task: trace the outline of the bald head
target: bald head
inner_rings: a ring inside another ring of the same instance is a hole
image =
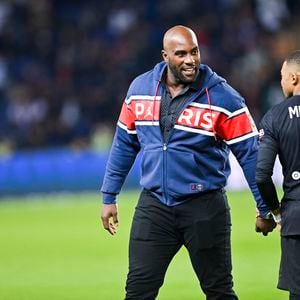
[[[194,32],[189,28],[181,25],[177,25],[169,29],[165,34],[163,40],[163,45],[162,56],[167,65],[167,83],[174,85],[184,85],[193,82],[196,78],[199,72],[200,59],[200,55],[197,38]]]
[[[178,25],[171,28],[164,34],[163,43],[163,49],[167,51],[174,48],[174,44],[175,45],[179,44],[180,45],[186,44],[187,42],[191,42],[198,46],[198,43],[197,38],[194,32],[189,28],[181,25]]]

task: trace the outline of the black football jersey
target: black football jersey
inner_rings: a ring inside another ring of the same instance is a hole
[[[280,204],[280,209],[282,218],[281,227],[281,236],[300,235],[300,142],[300,95],[292,97],[270,109],[263,118],[260,125],[261,139],[258,154],[256,177],[257,184],[262,197],[271,210],[278,208]],[[284,179],[283,184],[284,196],[280,203],[278,199],[275,187],[271,178],[275,161],[277,154],[282,166],[282,170]]]
[[[273,168],[277,153],[281,162],[284,179],[283,185],[284,197],[290,199],[300,199],[300,95],[292,97],[273,107],[266,113],[261,122],[260,127],[261,140],[259,150],[257,165],[257,171],[256,176],[258,181],[262,181],[268,177],[270,178],[273,172]]]

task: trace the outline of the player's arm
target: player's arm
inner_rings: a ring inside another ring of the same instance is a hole
[[[275,162],[276,157],[278,152],[278,148],[275,136],[272,127],[272,113],[267,113],[264,117],[260,125],[262,128],[260,131],[261,135],[260,139],[260,143],[258,153],[256,172],[256,180],[258,188],[263,199],[272,212],[273,219],[278,223],[281,223],[280,207],[278,198],[275,186],[272,179],[273,170]],[[262,232],[265,236],[264,229],[267,225],[274,220],[267,220],[257,217],[256,224],[256,232]]]
[[[243,171],[245,177],[256,202],[256,206],[259,212],[259,215],[263,217],[267,215],[270,211],[266,204],[263,201],[257,187],[255,179],[256,162],[258,147],[258,133],[256,127],[248,110],[239,98],[235,103],[236,109],[219,124],[217,134],[225,141],[236,158]]]
[[[280,205],[274,183],[272,179],[274,165],[278,151],[278,147],[277,142],[272,131],[272,123],[271,114],[267,114],[263,119],[261,123],[261,136],[258,154],[256,172],[256,181],[261,195],[264,201],[274,214],[278,214],[278,212]]]
[[[257,137],[253,137],[248,139],[240,144],[233,147],[233,152],[235,152],[238,160],[243,170],[246,179],[255,199],[258,212],[255,223],[255,228],[256,232],[262,232],[262,234],[266,236],[270,231],[271,233],[276,226],[276,223],[270,214],[270,209],[267,205],[263,200],[257,185],[255,181],[255,174],[257,154]],[[248,144],[248,151],[243,147]]]
[[[255,179],[256,166],[258,145],[258,140],[257,136],[255,136],[230,146],[231,150],[237,159],[242,169],[247,182],[253,195],[256,202],[256,207],[260,216],[265,217],[269,214],[270,210],[268,206],[264,202],[261,196],[257,185]]]
[[[133,164],[140,149],[140,145],[138,140],[134,122],[135,119],[129,106],[124,102],[121,112],[116,130],[107,165],[101,190],[102,192],[102,205],[101,218],[104,229],[108,230],[108,233],[115,234],[118,222],[118,212],[116,202],[116,198],[121,189],[128,174]]]
[[[102,192],[102,199],[103,204],[116,204],[116,197],[119,193],[130,170],[133,164],[140,149],[140,146],[136,134],[127,133],[125,129],[119,127],[118,124],[116,131],[107,164],[102,186],[101,190]]]
[[[277,210],[279,207],[279,202],[275,186],[273,182],[272,177],[273,169],[276,156],[276,150],[273,145],[271,141],[266,141],[260,145],[257,163],[256,180],[260,193],[264,201],[271,210]]]

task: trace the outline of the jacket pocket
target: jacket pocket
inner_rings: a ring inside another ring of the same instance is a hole
[[[162,151],[154,150],[147,150],[149,151],[144,151],[141,161],[141,178],[140,182],[141,186],[148,190],[154,191],[157,192],[162,192],[162,186],[163,166]]]
[[[195,193],[199,193],[207,188],[204,182],[201,170],[195,159],[194,154],[189,152],[184,152],[169,150],[167,154],[167,184],[168,192],[171,196],[176,197],[180,197],[184,195]]]

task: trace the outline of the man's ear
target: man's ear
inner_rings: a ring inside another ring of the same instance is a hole
[[[161,53],[162,57],[165,62],[168,62],[168,56],[166,51],[164,50],[162,50]]]
[[[294,72],[296,73],[292,73],[292,83],[295,87],[295,85],[299,84],[300,77],[300,73],[298,72]]]

